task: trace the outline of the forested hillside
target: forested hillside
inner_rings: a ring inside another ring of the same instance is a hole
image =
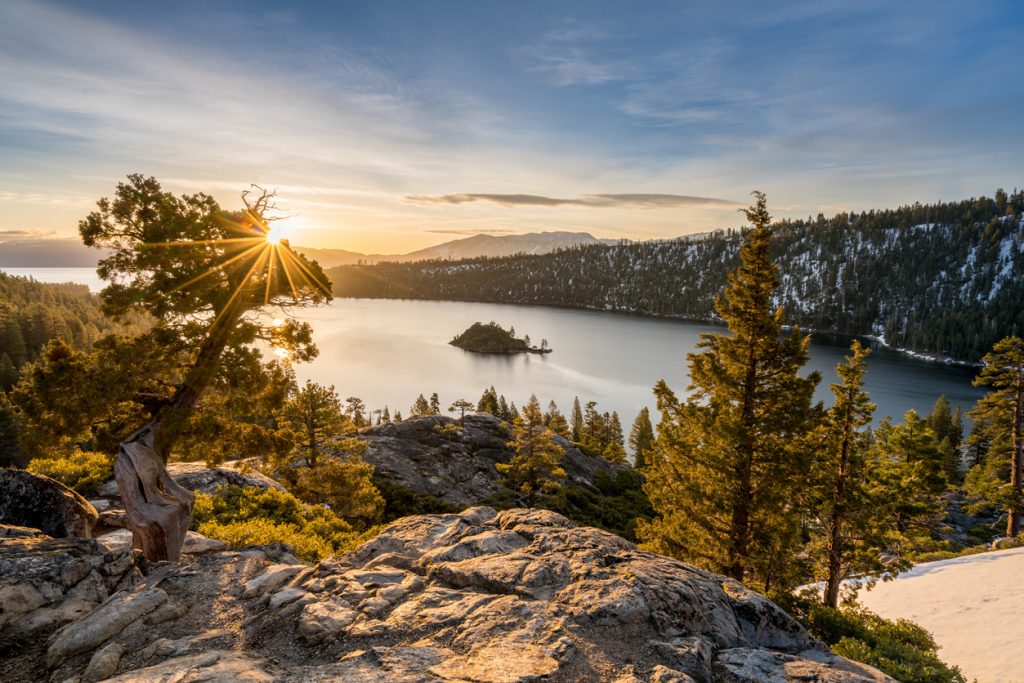
[[[843,335],[881,335],[889,345],[976,362],[998,339],[1024,329],[1024,192],[997,191],[995,196],[945,203],[777,222],[774,226],[773,258],[779,266],[782,286],[777,297],[792,324]],[[435,299],[565,306],[714,321],[713,300],[725,285],[726,274],[736,266],[742,232],[727,229],[697,238],[603,246],[587,246],[541,255],[337,267],[328,272],[338,297]]]
[[[50,338],[61,338],[77,349],[88,349],[97,338],[122,328],[102,314],[98,297],[91,295],[85,285],[71,284],[48,284],[0,273],[0,387],[7,388],[17,380],[17,369],[26,361],[34,360]]]

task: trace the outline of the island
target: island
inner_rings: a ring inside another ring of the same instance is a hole
[[[450,344],[464,350],[476,353],[501,354],[530,353],[545,354],[553,351],[548,346],[547,340],[542,340],[540,346],[531,345],[529,335],[519,338],[515,336],[514,326],[507,331],[495,321],[487,323],[476,322],[462,333],[451,340]]]

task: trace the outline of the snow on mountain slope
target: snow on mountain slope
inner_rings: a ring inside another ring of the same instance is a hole
[[[878,584],[874,589],[860,592],[859,599],[869,609],[887,618],[906,618],[931,631],[940,647],[939,656],[946,662],[959,666],[969,682],[977,678],[978,683],[1024,683],[1024,661],[1021,657],[1019,644],[1024,624],[1024,548],[1015,548],[918,565],[893,581]]]
[[[454,260],[484,256],[491,257],[508,256],[516,254],[544,254],[560,249],[583,245],[617,243],[617,240],[600,240],[585,232],[548,231],[544,232],[497,236],[482,234],[437,245],[396,257],[385,257],[378,260],[413,261],[436,259],[445,259]]]

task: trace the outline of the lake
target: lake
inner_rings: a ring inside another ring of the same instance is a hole
[[[545,406],[553,398],[567,415],[575,398],[597,401],[601,411],[618,411],[626,431],[643,405],[654,410],[653,385],[662,377],[681,395],[688,384],[686,354],[693,350],[702,332],[722,332],[722,328],[690,323],[568,309],[455,302],[339,299],[324,307],[302,311],[300,316],[312,324],[320,355],[314,362],[296,366],[297,378],[334,386],[342,398],[358,395],[372,410],[387,406],[406,415],[417,394],[438,393],[444,408],[462,397],[476,402],[485,388],[491,385],[520,407],[534,392]],[[881,348],[871,355],[865,385],[877,407],[876,417],[901,416],[908,408],[926,414],[941,393],[966,411],[984,392],[971,386],[972,369],[921,361]],[[545,355],[490,356],[465,352],[447,343],[475,321],[493,321],[530,336],[535,345],[546,338],[554,351]],[[833,370],[849,350],[843,345],[815,341],[807,371],[818,370],[824,376],[816,396],[830,403],[829,383],[838,381]],[[29,274],[41,281],[73,281],[88,284],[95,290],[99,284],[92,269],[2,269],[13,274]]]

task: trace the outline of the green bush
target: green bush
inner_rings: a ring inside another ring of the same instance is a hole
[[[912,622],[902,619],[893,621],[882,617],[856,604],[844,605],[838,609],[828,608],[815,599],[812,593],[780,600],[784,607],[807,628],[812,635],[828,644],[835,653],[875,667],[903,683],[965,683],[966,679],[957,667],[946,665],[937,655],[938,647],[930,633]]]
[[[96,495],[100,486],[105,482],[113,478],[113,457],[103,453],[88,451],[77,451],[67,457],[39,458],[30,461],[27,469],[33,473],[53,478],[86,497]]]
[[[254,487],[221,486],[213,496],[197,493],[192,527],[203,535],[221,540],[233,548],[279,542],[291,545],[298,557],[315,562],[327,556],[345,552],[378,533],[377,526],[361,534],[325,506],[305,504],[291,494],[274,489],[262,489]]]

